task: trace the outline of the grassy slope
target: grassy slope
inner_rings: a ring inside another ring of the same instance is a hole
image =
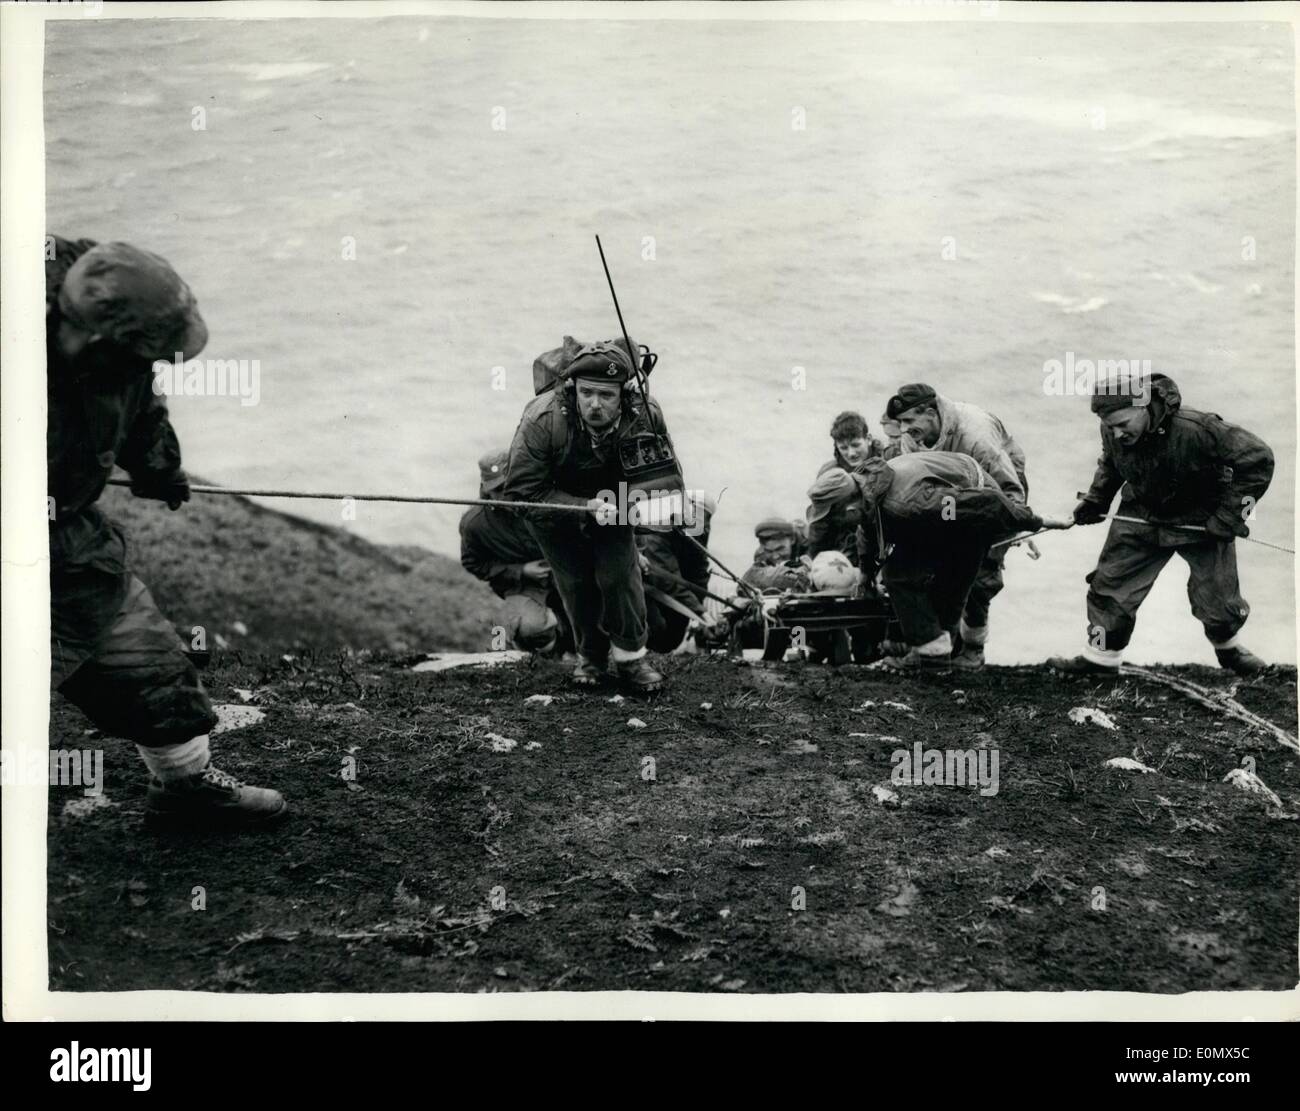
[[[1188,989],[1288,988],[1296,982],[1297,822],[1277,819],[1221,779],[1246,754],[1293,814],[1300,802],[1300,761],[1272,741],[1152,683],[1055,679],[1036,667],[907,680],[860,668],[744,667],[716,658],[670,657],[670,688],[646,705],[569,692],[561,665],[544,662],[490,672],[411,673],[404,665],[413,649],[482,648],[493,599],[451,560],[416,550],[391,550],[234,499],[199,497],[179,514],[112,492],[108,505],[132,530],[138,569],[174,621],[222,632],[239,652],[217,652],[205,679],[219,703],[251,688],[265,721],[214,740],[221,766],[285,791],[295,816],[281,832],[261,837],[150,837],[140,826],[145,787],[131,747],[96,737],[80,714],[55,697],[51,740],[56,747],[104,747],[107,805],[75,818],[62,809],[80,790],[51,790],[49,840],[50,975],[54,989],[111,990],[165,987],[223,991],[367,991],[645,988],[696,991]],[[899,788],[901,806],[881,804],[872,788],[890,785],[891,752],[919,740],[932,747],[997,747],[1002,787],[993,798],[962,788]],[[1277,669],[1238,691],[1243,703],[1291,731],[1296,728],[1295,669]],[[1117,720],[1118,733],[1068,722],[1071,706],[1101,706]],[[1135,756],[1158,770],[1149,776],[1103,768],[1113,755]],[[489,732],[519,740],[514,752],[492,752]],[[1225,674],[1178,668],[1201,683],[1226,684]],[[207,888],[207,910],[190,909],[194,885]],[[550,707],[525,704],[530,693],[558,695]],[[358,761],[355,782],[340,776],[347,757]],[[807,909],[791,909],[793,889],[803,888]],[[1105,888],[1106,911],[1093,909],[1096,888]]]
[[[199,495],[175,514],[160,503],[133,498],[122,488],[110,488],[100,504],[128,529],[133,567],[150,588],[164,613],[186,634],[196,624],[207,629],[210,649],[218,632],[233,648],[273,654],[302,647],[372,649],[392,651],[487,650],[499,610],[493,592],[465,572],[455,560],[414,547],[393,548],[376,545],[350,533],[271,510],[242,498]],[[245,636],[231,630],[236,620],[248,627]]]

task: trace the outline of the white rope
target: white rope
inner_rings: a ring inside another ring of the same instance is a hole
[[[1300,742],[1296,737],[1244,707],[1227,693],[1204,687],[1185,679],[1131,665],[1123,665],[1120,669],[1121,674],[1141,677],[1164,685],[1207,707],[1242,721],[1270,735],[1286,748],[1300,753]]]

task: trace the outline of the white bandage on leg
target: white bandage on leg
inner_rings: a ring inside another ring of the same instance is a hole
[[[950,633],[946,630],[937,637],[930,641],[915,647],[916,654],[924,656],[950,656],[952,652],[952,641]]]
[[[1238,636],[1234,635],[1226,641],[1222,642],[1217,642],[1211,641],[1212,647],[1217,651],[1223,651],[1239,647]]]
[[[151,774],[164,783],[179,780],[201,773],[208,765],[210,758],[208,734],[203,734],[177,745],[157,747],[136,746]]]
[[[959,625],[959,632],[964,643],[973,646],[984,646],[987,640],[988,630],[987,625],[977,627],[969,626],[963,617]]]
[[[610,654],[612,659],[615,663],[630,662],[644,657],[647,653],[647,648],[644,646],[635,650],[624,650],[615,645],[611,645]]]
[[[1102,666],[1116,668],[1120,666],[1122,658],[1122,650],[1108,650],[1097,648],[1088,643],[1082,650],[1083,657],[1093,663]]]

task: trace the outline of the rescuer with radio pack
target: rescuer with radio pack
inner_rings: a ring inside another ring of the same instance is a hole
[[[534,365],[536,396],[525,409],[511,446],[503,495],[510,500],[587,507],[588,516],[526,509],[526,520],[549,566],[574,633],[579,659],[572,678],[577,685],[594,686],[602,682],[611,667],[619,682],[642,694],[660,689],[664,677],[647,661],[647,612],[633,528],[687,525],[682,477],[661,410],[649,395],[648,376],[658,357],[631,342],[624,327],[622,340],[578,345],[569,336],[562,347],[539,358]]]

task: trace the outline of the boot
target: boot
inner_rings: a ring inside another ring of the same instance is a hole
[[[1235,647],[1215,650],[1216,658],[1221,666],[1232,671],[1240,676],[1247,677],[1255,675],[1269,666],[1266,662],[1243,647]]]
[[[959,670],[972,671],[982,669],[985,663],[984,652],[984,646],[966,643],[962,645],[960,651],[955,654],[951,660],[951,666]]]
[[[1082,655],[1071,657],[1050,657],[1047,662],[1049,668],[1068,675],[1101,675],[1113,677],[1118,676],[1120,667],[1098,664]]]
[[[571,677],[571,681],[577,686],[591,687],[598,686],[604,681],[607,665],[605,661],[592,661],[580,655]]]
[[[639,693],[651,693],[661,689],[664,682],[664,676],[651,666],[645,656],[629,661],[617,661],[614,665],[614,672],[621,683]]]
[[[944,674],[949,671],[953,662],[949,656],[943,655],[922,654],[911,648],[904,656],[886,656],[883,661],[883,668],[894,672],[911,674],[924,673]]]
[[[288,817],[287,803],[276,790],[244,785],[234,777],[210,765],[204,771],[180,780],[165,783],[153,777],[148,787],[145,811],[145,824],[152,828],[185,828],[205,830],[234,830],[269,827]]]

